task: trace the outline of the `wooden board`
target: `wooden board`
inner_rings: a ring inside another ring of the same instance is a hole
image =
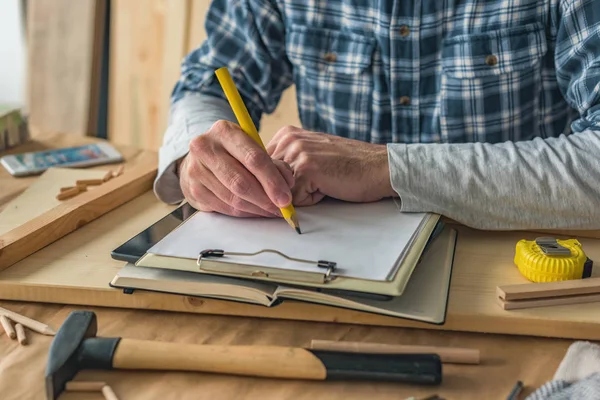
[[[30,186],[19,196],[7,204],[4,209],[0,212],[0,235],[5,233],[56,207],[63,203],[55,197],[59,192],[61,187],[67,187],[75,185],[76,179],[99,179],[103,178],[107,170],[97,169],[81,169],[59,168],[51,168],[45,172]],[[88,190],[94,190],[93,186]]]
[[[70,0],[35,0],[27,3],[28,22],[28,95],[29,121],[33,132],[54,133],[65,133],[95,136],[97,128],[100,86],[100,72],[106,8],[106,0],[81,0],[74,2]]]
[[[0,236],[0,270],[5,269],[51,243],[76,230],[97,218],[138,196],[151,188],[156,175],[156,158],[152,157],[146,163],[128,169],[125,173],[106,182],[96,189],[87,191],[65,201],[51,209]]]
[[[131,145],[150,150],[158,150],[162,144],[162,138],[167,127],[171,93],[180,73],[180,64],[185,55],[200,46],[206,38],[204,25],[206,13],[210,4],[210,0],[114,0],[111,4],[111,24],[109,102],[109,139],[118,144]],[[263,116],[260,131],[263,141],[268,142],[279,129],[287,125],[301,126],[298,115],[295,89],[292,87],[285,91],[279,105],[273,114]]]
[[[162,138],[167,125],[167,121],[170,93],[179,75],[179,66],[186,50],[188,26],[189,0],[114,0],[111,4],[109,98],[109,124],[108,139],[115,143],[135,146],[143,149],[158,150],[162,143]]]
[[[522,238],[535,238],[534,233],[482,232],[458,226],[459,235],[448,308],[448,317],[445,325],[433,325],[332,307],[289,301],[272,308],[211,299],[137,291],[129,295],[107,286],[123,263],[110,259],[110,251],[171,211],[173,207],[158,202],[151,191],[79,229],[76,234],[69,235],[32,255],[0,273],[0,299],[111,307],[162,310],[195,313],[245,316],[267,318],[420,328],[429,329],[530,335],[595,340],[600,340],[600,303],[592,303],[585,306],[565,306],[509,311],[502,310],[496,303],[495,286],[527,282],[512,263],[515,242]],[[593,239],[580,239],[591,259],[600,259],[600,241]],[[600,272],[596,269],[593,276],[599,276]]]

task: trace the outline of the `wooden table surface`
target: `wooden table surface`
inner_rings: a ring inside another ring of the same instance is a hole
[[[443,364],[444,378],[440,387],[423,387],[414,385],[365,382],[315,382],[274,380],[199,373],[119,371],[83,371],[78,374],[77,380],[102,380],[111,385],[120,400],[151,399],[360,399],[372,397],[379,399],[404,399],[414,396],[418,399],[437,394],[444,399],[505,399],[518,379],[523,381],[526,387],[520,399],[551,378],[572,341],[555,339],[395,328],[277,320],[136,310],[92,308],[1,301],[0,306],[58,327],[72,310],[83,309],[95,311],[99,322],[98,336],[115,336],[194,344],[223,344],[242,345],[255,344],[309,346],[311,339],[343,340],[388,343],[467,347],[481,349],[481,365],[459,365]],[[5,399],[44,399],[44,374],[51,337],[28,333],[29,345],[22,346],[0,334],[0,398]],[[0,208],[24,190],[36,178],[13,178],[2,168],[0,175]],[[58,135],[20,147],[12,152],[80,144],[93,139]],[[65,393],[59,399],[103,399],[101,394]],[[135,160],[140,150],[119,147],[128,160]]]

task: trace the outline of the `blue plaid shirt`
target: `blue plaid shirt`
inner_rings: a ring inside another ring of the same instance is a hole
[[[600,129],[600,0],[414,0],[392,1],[341,0],[313,1],[282,0],[214,0],[206,17],[207,41],[183,60],[181,77],[173,92],[172,103],[190,91],[225,97],[213,73],[218,67],[228,66],[257,126],[262,114],[274,111],[284,90],[292,84],[296,85],[299,115],[305,129],[376,143],[422,143],[499,142],[551,137],[591,128]]]

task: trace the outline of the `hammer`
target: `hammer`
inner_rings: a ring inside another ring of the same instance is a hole
[[[442,366],[440,357],[436,354],[384,354],[350,353],[279,346],[199,345],[121,338],[97,337],[97,318],[93,311],[73,311],[66,319],[52,341],[49,352],[45,378],[46,394],[47,399],[55,400],[64,390],[67,383],[82,369],[105,369],[181,371],[193,371],[258,377],[317,380],[367,380],[401,382],[436,385],[442,382]]]

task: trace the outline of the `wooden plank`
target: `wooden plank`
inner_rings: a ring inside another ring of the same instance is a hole
[[[564,296],[543,298],[507,301],[498,298],[498,303],[502,308],[504,310],[516,310],[534,308],[555,306],[574,305],[590,303],[600,302],[600,294],[591,294],[585,295]]]
[[[61,187],[74,186],[77,179],[88,178],[102,178],[105,172],[100,169],[51,168],[38,177],[39,178],[20,195],[7,204],[4,209],[0,212],[0,235],[1,235],[52,209],[61,204],[61,200],[55,199],[61,188]]]
[[[57,132],[95,136],[97,127],[100,80],[100,71],[106,7],[106,0],[82,0],[75,2],[68,0],[37,0],[28,3],[27,15],[28,45],[28,108],[32,132],[53,133]]]
[[[133,168],[122,175],[107,182],[96,189],[88,191],[66,201],[56,207],[0,236],[0,271],[8,267],[106,213],[151,189],[153,181],[156,175],[156,160]]]
[[[556,282],[532,283],[513,285],[498,286],[496,292],[499,298],[507,301],[527,299],[534,299],[554,297],[593,294],[600,294],[600,278],[588,278]]]
[[[178,77],[181,60],[185,54],[188,40],[190,4],[189,0],[115,0],[111,5],[111,25],[109,103],[109,129],[108,136],[111,141],[118,144],[133,145],[143,149],[157,150],[162,144],[162,138],[167,126],[170,94]]]
[[[83,145],[93,143],[103,142],[101,140],[93,137],[64,134],[42,134],[35,137],[31,140],[24,144],[2,152],[1,155],[15,154],[25,152],[43,151],[53,148],[59,148]],[[7,172],[5,168],[0,168],[0,203],[0,212],[8,205],[8,203],[18,196],[32,184],[38,180],[39,176],[14,177]],[[126,146],[116,146],[126,160],[129,167],[136,165],[139,161],[144,161],[144,157],[138,157],[145,152],[137,148]],[[105,165],[93,166],[85,169],[106,169]]]
[[[171,211],[175,207],[160,203],[152,193],[148,192],[78,230],[76,235],[69,235],[39,251],[0,273],[0,299],[122,308],[162,310],[201,314],[225,315],[363,325],[418,328],[434,330],[481,332],[554,337],[574,339],[600,340],[600,303],[589,303],[586,307],[570,306],[545,307],[527,310],[504,311],[496,302],[495,286],[524,283],[528,282],[511,262],[514,244],[522,235],[515,233],[488,232],[486,234],[460,226],[449,299],[447,321],[441,326],[339,308],[292,301],[288,301],[271,308],[222,300],[139,291],[129,294],[110,287],[109,283],[124,264],[111,258],[110,252]],[[600,259],[600,240],[586,239],[581,242],[589,249],[590,257]],[[594,277],[600,277],[600,270],[595,270]]]
[[[166,5],[164,42],[162,58],[162,88],[160,110],[158,117],[158,127],[157,137],[154,141],[155,148],[158,149],[162,143],[162,136],[167,127],[171,93],[180,76],[180,66],[183,58],[187,52],[187,48],[189,31],[191,4],[190,0],[171,0]]]

